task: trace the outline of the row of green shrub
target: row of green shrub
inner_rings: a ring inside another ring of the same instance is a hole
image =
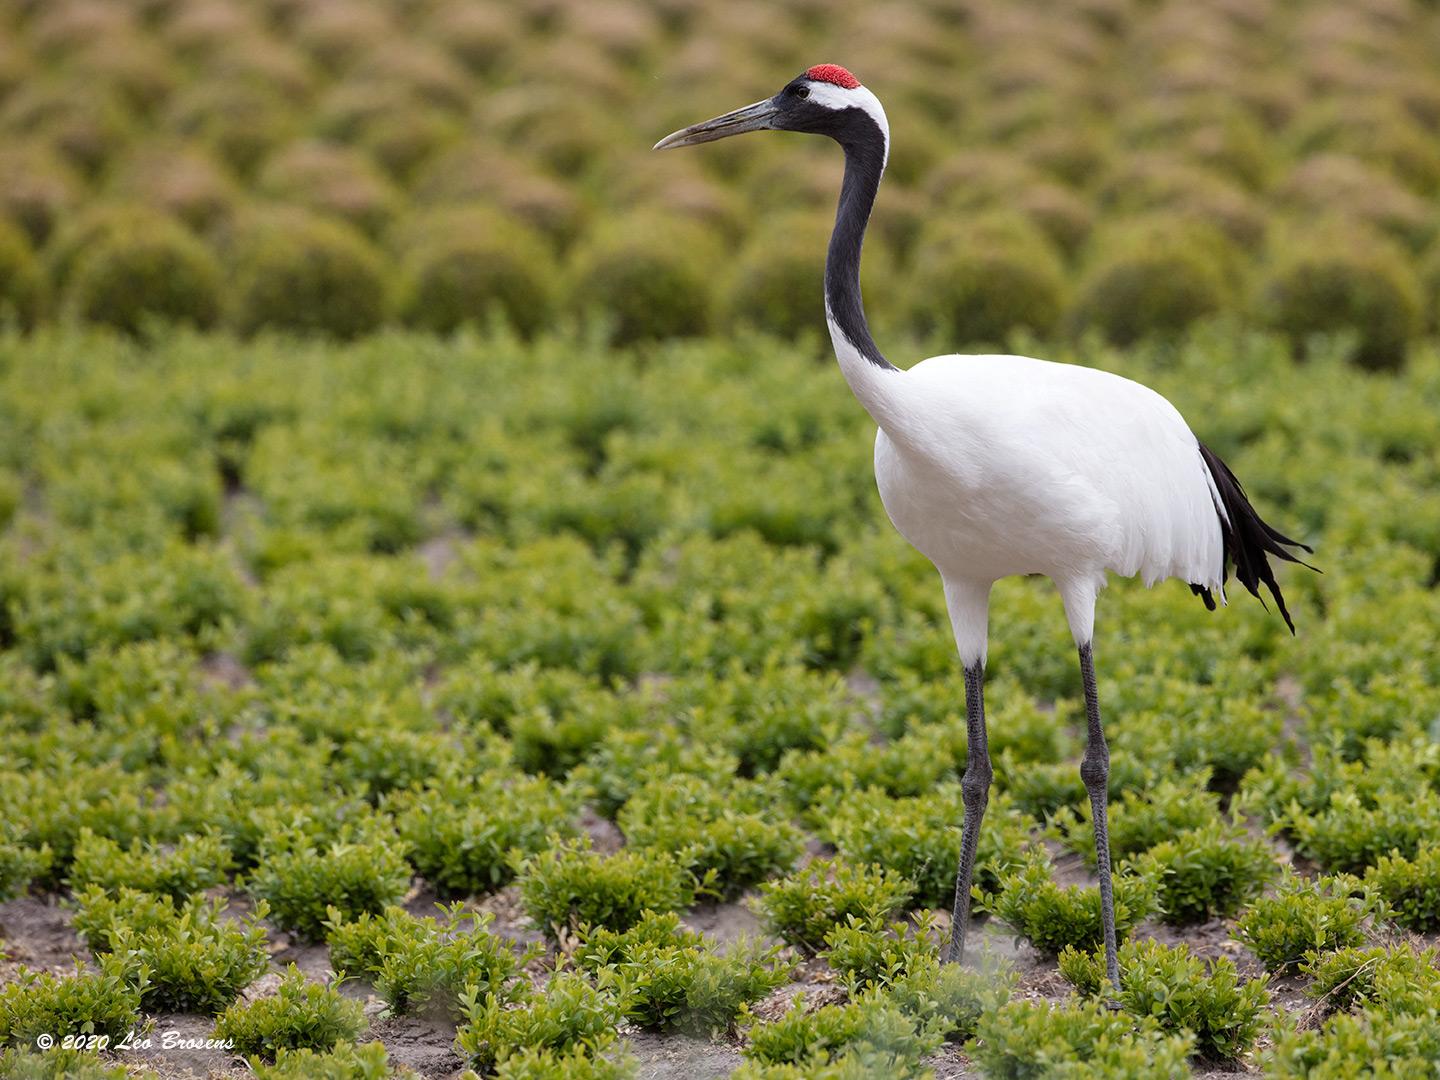
[[[619,218],[576,249],[564,271],[539,233],[488,208],[439,211],[410,224],[387,255],[351,227],[292,207],[253,213],[208,246],[180,223],[143,207],[119,206],[91,210],[63,226],[38,258],[17,232],[0,227],[0,301],[24,327],[53,314],[136,332],[152,320],[249,332],[268,329],[352,337],[392,321],[440,333],[498,318],[525,334],[599,315],[620,341],[699,335],[742,324],[784,335],[819,334],[824,324],[820,294],[826,218],[804,215],[776,221],[734,259],[723,258],[719,236],[685,219],[647,215]],[[1023,217],[990,215],[923,232],[914,270],[905,276],[877,267],[868,274],[876,323],[951,345],[1003,345],[1021,335],[1044,338],[1093,331],[1124,346],[1150,337],[1175,338],[1198,320],[1229,315],[1282,332],[1300,352],[1318,335],[1347,335],[1353,356],[1366,367],[1395,367],[1430,320],[1435,280],[1420,280],[1395,246],[1366,227],[1335,222],[1295,238],[1260,269],[1243,271],[1234,245],[1208,226],[1165,218],[1130,222],[1102,238],[1074,283],[1050,241]]]

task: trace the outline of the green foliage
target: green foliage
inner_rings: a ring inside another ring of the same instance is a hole
[[[394,800],[399,833],[408,846],[408,858],[415,869],[443,899],[492,892],[513,880],[515,855],[534,855],[545,847],[548,837],[573,835],[578,806],[575,797],[544,778],[510,777],[495,773],[459,783],[438,779],[423,790]]]
[[[1410,945],[1401,945],[1393,948],[1378,947],[1366,949],[1350,947],[1315,955],[1302,965],[1302,971],[1313,980],[1306,988],[1306,993],[1317,999],[1329,1012],[1375,1006],[1387,1011],[1424,1012],[1440,993],[1440,969],[1436,965],[1436,950],[1432,948],[1418,952]]]
[[[108,1065],[95,1052],[58,1048],[38,1053],[21,1048],[13,1048],[0,1053],[0,1075],[10,1080],[128,1080],[133,1074],[122,1064]]]
[[[280,1051],[308,1049],[322,1053],[332,1050],[340,1041],[353,1041],[365,1025],[362,1003],[346,998],[333,988],[310,981],[292,964],[284,975],[276,994],[249,1002],[235,1002],[218,1017],[215,1028],[216,1038],[230,1040],[236,1052],[266,1061],[275,1061]]]
[[[1388,905],[1390,918],[1408,929],[1422,933],[1432,933],[1440,929],[1440,846],[1424,842],[1411,860],[1398,855],[1383,856],[1365,872],[1365,882]]]
[[[194,894],[224,883],[232,862],[230,852],[220,837],[211,833],[183,838],[172,847],[133,841],[128,848],[82,827],[76,842],[69,878],[72,889],[93,883],[112,893],[125,888],[164,895],[181,902]]]
[[[80,897],[76,924],[98,954],[103,951],[124,964],[130,980],[143,985],[142,1005],[151,1012],[198,1012],[213,1016],[230,1005],[241,992],[268,969],[270,956],[263,920],[268,911],[262,902],[241,921],[224,917],[225,901],[190,900],[177,911],[167,905],[153,904],[146,895],[124,890],[115,902],[93,890]]]
[[[975,897],[981,907],[998,917],[1042,952],[1055,955],[1067,947],[1090,950],[1102,942],[1099,887],[1060,886],[1051,879],[1048,860],[1041,856],[1032,856],[1020,868],[1000,874],[997,891],[991,892],[975,887]],[[1133,927],[1157,910],[1158,882],[1148,875],[1122,871],[1113,874],[1114,911],[1117,939],[1123,941]]]
[[[963,1042],[972,1036],[982,1015],[1000,1007],[1010,996],[1016,982],[1015,972],[1007,967],[994,971],[984,971],[942,961],[935,955],[925,955],[909,960],[906,972],[889,985],[889,1000],[924,1028],[952,1042]]]
[[[927,794],[898,800],[873,790],[846,796],[824,825],[840,854],[850,861],[890,866],[916,885],[912,900],[918,906],[947,907],[953,899],[955,869],[959,861],[964,806],[959,783],[950,782]],[[1031,842],[1027,821],[1016,811],[1002,792],[992,797],[981,828],[974,877],[979,887],[991,887],[1022,862]]]
[[[1332,1017],[1318,1030],[1283,1029],[1265,1059],[1267,1075],[1284,1080],[1347,1080],[1352,1077],[1424,1077],[1440,1057],[1440,1033],[1433,1016],[1368,1010],[1358,1015],[1343,1013]]]
[[[777,1021],[752,1025],[745,1030],[746,1042],[742,1052],[751,1061],[772,1065],[822,1066],[845,1057],[857,1058],[877,1075],[912,1077],[921,1075],[920,1060],[938,1048],[941,1036],[918,1027],[915,1021],[878,994],[868,994],[842,1005],[828,1005],[807,1012],[802,997]]]
[[[1299,348],[1311,334],[1348,332],[1354,339],[1349,351],[1357,363],[1368,368],[1393,369],[1404,361],[1408,342],[1422,319],[1422,299],[1416,277],[1401,254],[1376,235],[1347,228],[1330,228],[1312,232],[1283,251],[1263,284],[1260,302],[1269,325],[1290,336]]]
[[[409,326],[445,333],[467,322],[483,321],[496,309],[520,332],[532,335],[544,326],[551,312],[557,272],[552,254],[539,234],[519,223],[496,215],[464,211],[441,212],[413,228],[417,235],[402,265],[397,308],[401,319]]]
[[[701,880],[712,880],[723,895],[734,896],[751,885],[789,871],[804,849],[804,839],[799,829],[787,821],[776,821],[774,808],[765,806],[757,792],[748,792],[740,785],[720,789],[698,778],[669,778],[651,782],[632,797],[616,820],[631,845],[671,853]]]
[[[1005,343],[1016,329],[1043,336],[1053,332],[1063,311],[1065,278],[1061,261],[1042,232],[1023,218],[995,216],[922,233],[912,287],[914,318],[926,332],[941,332],[947,341]]]
[[[816,859],[786,878],[761,884],[756,907],[768,931],[794,945],[810,951],[819,951],[831,930],[855,920],[868,924],[887,921],[904,907],[914,890],[913,884],[883,865],[854,864],[841,859]]]
[[[1308,814],[1295,807],[1285,821],[1294,836],[1297,848],[1330,871],[1361,874],[1387,854],[1413,859],[1424,840],[1434,836],[1440,827],[1440,793],[1422,790],[1414,792],[1383,791],[1364,801],[1356,792],[1338,792],[1333,795],[1328,806],[1318,813]]]
[[[29,327],[35,322],[40,310],[42,279],[33,253],[26,238],[19,230],[0,217],[0,319],[13,319],[20,327]]]
[[[364,239],[339,222],[297,214],[288,214],[273,221],[258,221],[236,239],[237,249],[232,319],[236,328],[244,334],[267,328],[348,338],[373,330],[382,322],[385,311],[385,285],[380,258]]]
[[[496,1069],[497,1080],[631,1080],[638,1075],[638,1066],[635,1058],[622,1054],[612,1054],[603,1058],[582,1047],[559,1052],[544,1047],[524,1049],[507,1057]]]
[[[216,257],[181,224],[163,216],[157,221],[138,221],[110,231],[78,258],[63,303],[81,318],[132,333],[141,330],[148,319],[207,327],[216,322],[220,314],[222,278]]]
[[[987,1076],[1002,1080],[1023,1080],[1044,1074],[1078,1078],[1152,1078],[1182,1076],[1188,1072],[1187,1058],[1194,1044],[1184,1034],[1163,1034],[1158,1024],[1147,1016],[1137,1024],[1131,1017],[1112,1011],[1100,1001],[1058,1004],[1017,1000],[985,1014],[979,1022],[974,1058]]]
[[[651,338],[702,334],[710,327],[713,302],[710,283],[719,255],[714,237],[692,222],[653,217],[621,219],[609,223],[583,247],[576,257],[572,291],[575,304],[604,313],[613,323],[617,342],[624,343]]]
[[[1137,864],[1145,875],[1158,882],[1158,905],[1165,922],[1182,926],[1217,918],[1231,918],[1275,876],[1279,868],[1271,848],[1261,841],[1249,838],[1240,828],[1216,823],[1206,827],[1181,831],[1172,838],[1152,846]]]
[[[1162,219],[1130,224],[1103,247],[1082,284],[1073,317],[1082,326],[1095,326],[1110,340],[1126,346],[1150,337],[1175,336],[1196,320],[1223,310],[1229,298],[1226,242],[1218,232],[1205,226]]]
[[[268,902],[274,923],[308,941],[323,941],[328,908],[334,907],[343,919],[352,919],[363,913],[377,914],[402,898],[410,885],[410,871],[397,843],[382,837],[317,844],[302,836],[296,845],[279,847],[262,855],[260,866],[247,878],[246,887],[251,895]]]
[[[74,974],[61,976],[20,967],[13,980],[0,988],[0,1046],[34,1046],[38,1035],[48,1034],[58,1039],[62,1034],[102,1036],[116,1042],[138,1024],[140,1002],[146,988],[144,974],[129,978],[120,959],[107,957],[98,962],[99,971],[87,972],[78,963]]]
[[[1119,1006],[1135,1016],[1154,1018],[1164,1031],[1191,1035],[1196,1053],[1210,1059],[1233,1060],[1250,1051],[1264,1024],[1264,1011],[1270,1000],[1263,980],[1241,981],[1232,960],[1222,957],[1207,963],[1192,955],[1184,945],[1169,947],[1153,941],[1130,941],[1120,947],[1117,957],[1120,969]],[[1060,972],[1081,992],[1091,997],[1115,994],[1106,977],[1103,949],[1088,954],[1068,947],[1059,956]]]
[[[681,863],[665,852],[626,848],[612,855],[601,855],[574,843],[560,842],[519,864],[521,897],[526,913],[547,935],[590,925],[623,931],[636,924],[646,912],[662,913],[683,909],[694,902],[697,882]]]
[[[1182,832],[1213,825],[1219,821],[1219,797],[1208,788],[1211,770],[1202,770],[1184,778],[1165,777],[1142,790],[1126,789],[1106,807],[1111,859],[1117,862],[1142,853]],[[1086,799],[1078,812],[1068,806],[1057,813],[1052,822],[1065,846],[1080,854],[1091,867],[1095,867],[1096,859],[1090,803]]]
[[[450,927],[442,927],[434,917],[418,918],[391,906],[377,917],[365,912],[349,922],[333,907],[326,925],[332,968],[343,976],[360,976],[370,981],[394,1014],[422,1010],[431,1004],[458,1017],[466,995],[488,995],[503,1003],[518,999],[529,987],[519,976],[521,969],[539,950],[516,954],[504,940],[487,931],[490,917],[476,918],[468,928],[458,929],[459,921],[465,918],[459,905],[447,911]]]
[[[505,1063],[511,1057],[527,1050],[548,1050],[563,1055],[579,1050],[595,1053],[613,1041],[622,1013],[622,1004],[611,991],[597,988],[577,973],[561,971],[553,975],[542,994],[519,1008],[507,1009],[493,996],[464,995],[463,1009],[466,1019],[456,1035],[455,1048],[475,1067],[485,1072]]]
[[[18,831],[9,826],[0,825],[0,903],[24,893],[32,880],[42,877],[49,867],[52,856],[48,847],[35,848],[9,840],[6,835]]]
[[[1256,900],[1236,923],[1236,934],[1271,972],[1293,970],[1313,955],[1358,945],[1365,937],[1364,923],[1373,906],[1373,900],[1360,890],[1360,883],[1351,877],[1318,878],[1312,883],[1288,874],[1279,884],[1276,894]]]
[[[702,935],[682,928],[678,915],[648,913],[624,933],[598,928],[586,933],[576,956],[578,965],[589,971],[615,974],[624,990],[627,1016],[643,1027],[707,1034],[728,1028],[743,1007],[789,981],[791,965],[780,961],[777,950],[741,940],[721,953]]]
[[[329,1050],[318,1053],[308,1048],[278,1050],[273,1065],[257,1059],[250,1064],[257,1080],[385,1080],[398,1075],[390,1063],[384,1045],[377,1041],[361,1045],[342,1040]]]

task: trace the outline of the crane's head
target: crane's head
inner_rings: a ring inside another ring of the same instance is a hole
[[[877,98],[843,67],[825,63],[810,68],[787,84],[774,96],[704,122],[677,131],[656,143],[655,150],[696,145],[751,131],[778,130],[814,133],[829,136],[847,147],[878,146],[883,158],[888,157],[889,129],[885,114]]]

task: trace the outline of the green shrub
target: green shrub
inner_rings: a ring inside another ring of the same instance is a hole
[[[1389,1012],[1424,1012],[1440,995],[1440,969],[1436,965],[1437,953],[1433,947],[1420,952],[1407,944],[1395,947],[1362,949],[1350,947],[1316,955],[1302,965],[1301,970],[1312,979],[1305,992],[1317,1000],[1330,1012],[1375,1006]]]
[[[275,995],[248,1002],[235,1002],[218,1017],[215,1028],[216,1037],[231,1041],[235,1052],[273,1062],[281,1051],[308,1049],[319,1052],[329,1052],[341,1041],[352,1041],[365,1026],[362,1003],[343,996],[333,988],[309,981],[292,963],[285,974]]]
[[[617,220],[595,233],[577,253],[572,286],[573,302],[581,309],[596,309],[612,320],[616,342],[623,344],[645,339],[704,334],[710,328],[713,305],[712,280],[720,259],[715,239],[697,224],[677,219],[631,217]]]
[[[831,815],[826,827],[841,855],[854,862],[887,865],[915,883],[914,905],[947,909],[953,901],[955,872],[959,859],[964,809],[960,783],[947,782],[926,795],[896,800],[875,791],[847,795]],[[1003,792],[992,796],[980,832],[974,877],[978,886],[988,887],[1023,860],[1031,841],[1027,823],[1014,809]]]
[[[549,935],[588,925],[623,931],[636,924],[646,912],[664,913],[686,908],[695,901],[696,879],[668,853],[626,848],[612,855],[601,855],[573,842],[560,842],[519,864],[519,883],[523,906],[534,923]]]
[[[1389,905],[1388,917],[1410,930],[1421,933],[1433,933],[1440,929],[1440,845],[1424,842],[1412,859],[1400,855],[1382,856],[1365,872],[1365,882]]]
[[[341,223],[302,214],[288,213],[242,226],[236,239],[233,322],[241,333],[254,333],[264,328],[351,338],[375,329],[384,319],[386,286],[381,259],[363,237]]]
[[[1082,327],[1094,327],[1116,344],[1128,345],[1147,338],[1178,335],[1198,319],[1222,311],[1231,298],[1228,244],[1221,234],[1202,225],[1160,220],[1128,224],[1110,237],[1101,239],[1081,284],[1073,318]]]
[[[826,247],[832,222],[827,216],[795,213],[769,219],[755,230],[749,243],[741,250],[733,268],[723,304],[729,321],[750,325],[785,337],[814,332],[825,326],[823,277]]]
[[[635,1058],[622,1053],[600,1058],[582,1046],[559,1052],[546,1048],[527,1048],[507,1057],[496,1069],[496,1080],[633,1080],[638,1074],[638,1064]]]
[[[445,334],[468,322],[482,322],[496,310],[522,334],[532,335],[545,326],[552,312],[558,271],[548,245],[538,232],[490,211],[468,210],[438,211],[413,228],[416,235],[405,254],[400,273],[398,311],[406,325]]]
[[[110,188],[121,198],[136,200],[180,221],[202,235],[226,223],[234,212],[240,197],[238,186],[228,172],[208,154],[190,144],[155,140],[138,145],[116,169]]]
[[[1358,1015],[1342,1013],[1329,1018],[1320,1029],[1299,1030],[1289,1025],[1278,1032],[1270,1052],[1264,1058],[1265,1074],[1278,1080],[1348,1080],[1353,1077],[1423,1077],[1433,1072],[1434,1062],[1440,1059],[1440,1027],[1435,1020],[1433,1010],[1429,1015],[1368,1010]]]
[[[922,1075],[920,1061],[938,1048],[942,1040],[937,1034],[918,1028],[915,1021],[878,994],[869,994],[842,1005],[827,1005],[813,1011],[806,1011],[802,997],[797,997],[788,1012],[777,1021],[753,1025],[745,1030],[746,1043],[741,1052],[751,1061],[776,1065],[822,1066],[843,1056],[858,1056],[875,1074],[898,1078]]]
[[[397,208],[399,196],[389,181],[364,153],[342,146],[307,139],[271,154],[257,177],[258,189],[286,204],[297,204],[315,213],[342,220],[372,237],[378,234],[390,220]]]
[[[1033,856],[1020,868],[1000,873],[995,893],[977,888],[976,897],[981,907],[999,918],[1041,951],[1055,956],[1067,946],[1089,951],[1103,941],[1099,887],[1061,886],[1052,881],[1048,861],[1042,856]],[[1123,941],[1133,927],[1157,910],[1158,883],[1151,877],[1122,871],[1113,876],[1114,915],[1117,939]]]
[[[678,914],[647,914],[623,934],[601,928],[586,933],[576,956],[579,966],[593,972],[613,972],[623,989],[627,1015],[642,1027],[707,1034],[728,1029],[744,1005],[758,1000],[788,981],[792,965],[779,961],[778,950],[742,940],[720,953],[702,935],[682,928]]]
[[[273,922],[307,941],[323,941],[328,908],[333,906],[346,921],[365,913],[378,914],[387,906],[399,902],[410,886],[410,870],[399,845],[381,838],[316,844],[302,835],[294,846],[275,848],[263,854],[259,866],[248,878],[245,885],[250,894],[269,903]]]
[[[1325,809],[1315,814],[1302,813],[1297,806],[1285,820],[1300,851],[1331,871],[1357,873],[1375,865],[1387,854],[1410,858],[1416,855],[1422,842],[1436,835],[1440,827],[1440,795],[1429,789],[1415,792],[1380,791],[1372,800],[1363,800],[1353,791],[1336,792]]]
[[[616,819],[631,845],[671,853],[701,880],[711,879],[723,895],[733,897],[751,885],[790,870],[804,850],[804,837],[798,828],[784,820],[776,821],[774,811],[756,803],[740,783],[721,789],[697,777],[670,777],[652,782],[635,794]]]
[[[1158,882],[1158,904],[1165,921],[1173,925],[1188,925],[1216,918],[1231,918],[1276,875],[1279,866],[1269,845],[1249,837],[1242,828],[1216,823],[1207,827],[1181,831],[1174,838],[1153,846],[1138,863],[1145,874]]]
[[[30,243],[38,248],[45,243],[59,222],[82,200],[83,182],[73,171],[47,144],[31,141],[12,143],[7,138],[7,146],[0,148],[0,216],[10,220],[24,232]]]
[[[843,976],[851,989],[892,985],[926,960],[937,956],[940,943],[927,912],[915,925],[900,924],[890,925],[878,920],[864,920],[851,916],[842,924],[834,927],[826,934],[824,958],[831,967]]]
[[[514,1001],[528,991],[528,984],[520,976],[521,968],[538,954],[538,948],[517,955],[504,940],[487,931],[491,916],[477,917],[467,929],[455,929],[463,915],[459,907],[449,910],[450,928],[442,927],[433,917],[417,918],[394,906],[377,917],[366,913],[348,922],[332,907],[327,925],[331,964],[337,974],[361,976],[371,982],[393,1013],[404,1014],[434,1003],[458,1017],[462,998],[468,994],[487,994],[502,1002]]]
[[[138,1024],[140,1002],[147,985],[142,972],[137,978],[129,978],[122,962],[116,958],[102,958],[97,972],[88,972],[78,965],[73,975],[61,976],[20,967],[11,981],[0,989],[0,1046],[34,1046],[38,1035],[49,1034],[57,1039],[66,1033],[101,1036],[116,1042]]]
[[[1276,895],[1257,899],[1236,923],[1236,935],[1270,971],[1291,971],[1312,955],[1358,945],[1365,937],[1364,923],[1372,908],[1372,900],[1358,891],[1359,882],[1345,877],[1321,878],[1311,882],[1288,875],[1280,883]]]
[[[1043,233],[1023,218],[993,216],[922,234],[910,292],[914,299],[912,319],[924,332],[937,333],[951,341],[1004,344],[1016,329],[1042,336],[1052,333],[1060,318],[1064,301],[1064,276],[1061,260]]]
[[[330,1050],[318,1053],[308,1048],[278,1050],[274,1064],[266,1064],[258,1059],[249,1063],[256,1080],[379,1080],[408,1074],[397,1073],[391,1065],[384,1045],[377,1041],[358,1046],[348,1041],[340,1041]]]
[[[214,1016],[230,1005],[243,990],[268,969],[270,956],[263,920],[268,911],[262,901],[242,922],[222,917],[226,906],[222,899],[207,903],[197,900],[187,904],[169,921],[156,926],[142,906],[139,927],[122,922],[108,931],[107,950],[126,964],[134,981],[142,972],[146,979],[141,1001],[149,1012],[197,1012]]]
[[[17,829],[0,824],[0,903],[25,893],[32,880],[43,878],[49,867],[52,855],[48,846],[34,847],[8,839],[11,833],[19,833]]]
[[[41,290],[41,277],[28,241],[19,230],[0,217],[0,320],[12,319],[23,328],[32,327],[40,310]]]
[[[1144,852],[1181,832],[1213,825],[1219,820],[1219,797],[1208,789],[1212,773],[1206,768],[1183,778],[1164,777],[1140,790],[1124,789],[1106,810],[1111,859],[1117,862]],[[1052,823],[1066,847],[1082,856],[1090,867],[1097,865],[1090,805],[1087,798],[1079,810],[1065,808],[1055,815]]]
[[[490,1071],[514,1055],[530,1050],[549,1050],[563,1055],[580,1049],[594,1053],[612,1042],[623,1013],[621,1003],[607,990],[597,989],[578,973],[562,971],[552,975],[543,995],[530,1001],[520,1008],[506,1008],[493,996],[466,995],[463,1005],[466,1020],[456,1035],[455,1050],[482,1072]]]
[[[924,1029],[953,1042],[964,1042],[973,1035],[982,1015],[998,1008],[1009,999],[1016,982],[1015,972],[1007,967],[996,971],[984,971],[941,961],[938,956],[928,954],[910,959],[904,974],[889,984],[889,1000]]]
[[[176,904],[170,896],[138,891],[122,886],[112,894],[96,885],[90,885],[76,891],[70,901],[74,909],[72,924],[79,937],[98,955],[110,951],[112,933],[127,928],[139,934],[160,933],[178,920]]]
[[[1069,1003],[1017,1000],[986,1013],[979,1022],[973,1059],[993,1080],[1022,1080],[1054,1074],[1059,1065],[1065,1077],[1122,1080],[1183,1076],[1190,1072],[1187,1059],[1192,1049],[1192,1040],[1183,1034],[1164,1035],[1155,1021],[1147,1017],[1136,1024],[1132,1018],[1112,1011],[1100,1001]]]
[[[123,1064],[108,1065],[95,1052],[60,1048],[37,1053],[19,1047],[0,1052],[0,1075],[9,1080],[128,1080],[133,1075]]]
[[[396,828],[407,844],[409,861],[442,899],[490,893],[514,880],[514,855],[533,855],[543,850],[550,835],[573,836],[579,807],[575,796],[543,778],[510,777],[499,773],[483,775],[466,784],[437,781],[425,790],[396,800]]]
[[[1241,981],[1232,960],[1222,957],[1207,964],[1191,954],[1186,946],[1169,947],[1153,941],[1131,941],[1118,950],[1120,977],[1118,1005],[1135,1016],[1152,1017],[1166,1032],[1190,1034],[1197,1054],[1209,1059],[1234,1060],[1252,1049],[1265,1020],[1263,1014],[1270,999],[1263,980]],[[1105,976],[1104,951],[1085,953],[1068,948],[1059,956],[1060,972],[1082,993],[1092,997],[1114,994]]]
[[[138,220],[129,227],[114,228],[76,259],[63,304],[81,318],[132,333],[138,332],[147,319],[209,327],[220,314],[221,282],[220,266],[211,252],[182,225],[169,219],[157,218],[141,226]]]
[[[1423,316],[1422,299],[1415,275],[1399,251],[1367,231],[1334,226],[1312,230],[1279,250],[1262,283],[1258,303],[1263,320],[1274,329],[1287,335],[1299,349],[1314,335],[1346,332],[1355,338],[1350,355],[1355,362],[1365,368],[1394,369],[1404,362],[1410,339],[1420,331]]]
[[[114,841],[82,828],[76,841],[69,879],[72,888],[94,883],[111,893],[126,887],[145,892],[158,893],[182,902],[193,894],[226,883],[228,871],[233,865],[229,850],[218,835],[212,834],[184,837],[172,846],[134,840],[127,849]]]
[[[841,860],[816,859],[784,879],[762,883],[756,906],[767,931],[802,949],[817,951],[822,947],[829,932],[853,919],[866,923],[885,922],[904,908],[914,889],[913,884],[892,870],[880,865],[857,865]]]

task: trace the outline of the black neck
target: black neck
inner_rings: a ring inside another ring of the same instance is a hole
[[[870,116],[860,109],[851,109],[839,114],[845,119],[832,134],[844,149],[846,165],[834,228],[829,245],[825,276],[826,299],[830,315],[845,337],[865,359],[883,369],[895,370],[880,352],[870,333],[863,308],[860,283],[860,268],[863,240],[885,165],[885,137]]]

